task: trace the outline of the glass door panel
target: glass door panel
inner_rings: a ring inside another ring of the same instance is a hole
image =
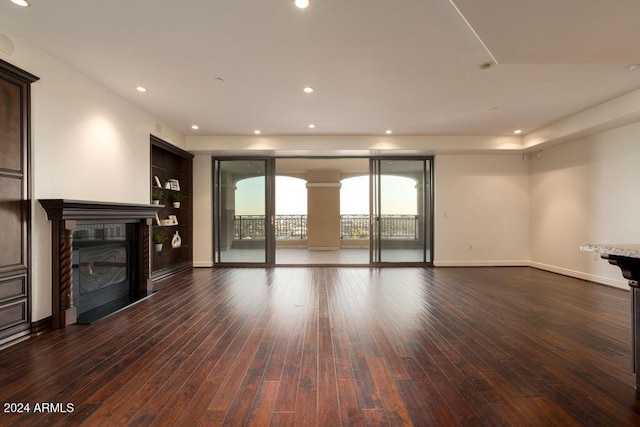
[[[380,186],[379,161],[371,159],[370,164],[370,226],[370,262],[375,263],[380,262],[380,202]]]
[[[270,188],[271,180],[269,176],[270,168],[270,162],[266,159],[227,160],[218,159],[214,161],[215,257],[215,263],[270,263],[272,257],[269,253],[272,237],[271,204],[269,200],[272,195]]]
[[[431,229],[432,225],[431,159],[374,159],[371,166],[372,176],[372,249],[372,263],[431,263]]]

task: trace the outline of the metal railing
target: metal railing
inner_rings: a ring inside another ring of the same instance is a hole
[[[306,239],[307,235],[307,215],[277,215],[275,218],[275,235],[276,239]],[[234,218],[234,235],[236,240],[261,239],[265,238],[265,215],[236,215]]]
[[[380,220],[380,237],[384,239],[410,239],[417,240],[418,236],[418,224],[419,220],[417,215],[381,215]],[[369,226],[370,216],[366,214],[358,215],[341,215],[341,239],[369,239]]]
[[[234,218],[234,238],[239,240],[248,239],[265,239],[265,215],[236,215]]]
[[[307,239],[307,215],[275,215],[275,235],[276,239]]]
[[[409,239],[418,240],[418,224],[419,220],[417,215],[381,215],[380,220],[380,237],[383,239]]]
[[[381,215],[380,220],[380,237],[386,239],[418,239],[418,226],[419,220],[417,215]],[[280,240],[293,239],[307,239],[307,215],[276,215],[275,220],[275,237]],[[240,240],[251,239],[265,239],[265,215],[236,215],[234,219],[234,238]],[[340,215],[340,233],[341,239],[369,239],[369,224],[370,218],[368,214],[361,214],[357,215]]]
[[[368,214],[351,214],[347,215],[340,215],[340,233],[341,239],[347,240],[348,239],[369,239],[369,226],[370,218]]]

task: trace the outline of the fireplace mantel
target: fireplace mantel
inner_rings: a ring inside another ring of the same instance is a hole
[[[101,220],[105,219],[109,220],[126,219],[153,219],[162,207],[157,205],[139,204],[109,203],[105,202],[87,201],[60,199],[40,199],[39,201],[47,213],[48,219],[53,221],[68,220],[92,220],[96,219]]]
[[[150,227],[152,220],[163,206],[156,205],[116,203],[59,199],[41,199],[40,202],[52,223],[52,314],[54,327],[62,328],[77,322],[77,310],[73,300],[73,263],[72,259],[73,243],[73,232],[79,222],[92,222],[103,221],[137,223],[138,234],[138,260],[136,284],[138,294],[143,296],[151,293],[152,289],[150,278],[149,252],[150,242]]]

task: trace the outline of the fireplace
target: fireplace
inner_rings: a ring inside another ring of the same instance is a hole
[[[40,201],[52,223],[52,285],[53,291],[52,314],[54,326],[62,328],[73,323],[89,324],[147,297],[153,293],[150,277],[149,258],[149,232],[151,221],[162,206],[154,205],[140,205],[48,199]]]
[[[89,324],[130,304],[137,301],[147,295],[138,295],[137,289],[135,285],[137,244],[136,228],[131,224],[78,223],[73,233],[72,267],[73,285],[72,290],[74,302],[77,308],[77,322],[83,324]]]

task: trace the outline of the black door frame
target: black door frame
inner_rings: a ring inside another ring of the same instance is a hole
[[[369,192],[370,207],[369,266],[432,266],[434,257],[434,156],[357,156],[353,157],[337,156],[312,156],[276,157],[234,156],[230,157],[220,156],[212,156],[212,170],[213,178],[212,199],[214,216],[220,218],[221,213],[220,192],[218,191],[219,171],[218,162],[223,161],[251,161],[260,160],[265,161],[265,259],[265,263],[241,263],[221,262],[219,257],[220,239],[220,223],[216,218],[212,218],[213,224],[213,261],[214,267],[246,267],[250,266],[263,267],[288,266],[287,264],[276,264],[275,219],[275,192],[276,162],[278,158],[327,159],[359,158],[368,160],[370,165],[369,172],[370,183]],[[423,168],[423,181],[429,184],[429,188],[424,190],[422,212],[430,219],[425,224],[425,235],[423,250],[423,262],[384,262],[380,261],[379,221],[374,214],[379,206],[373,204],[380,201],[379,175],[376,181],[379,170],[379,162],[385,160],[421,160],[430,166]],[[334,266],[349,266],[353,264],[330,264]],[[296,268],[307,264],[295,264]],[[378,165],[374,170],[374,164]]]

